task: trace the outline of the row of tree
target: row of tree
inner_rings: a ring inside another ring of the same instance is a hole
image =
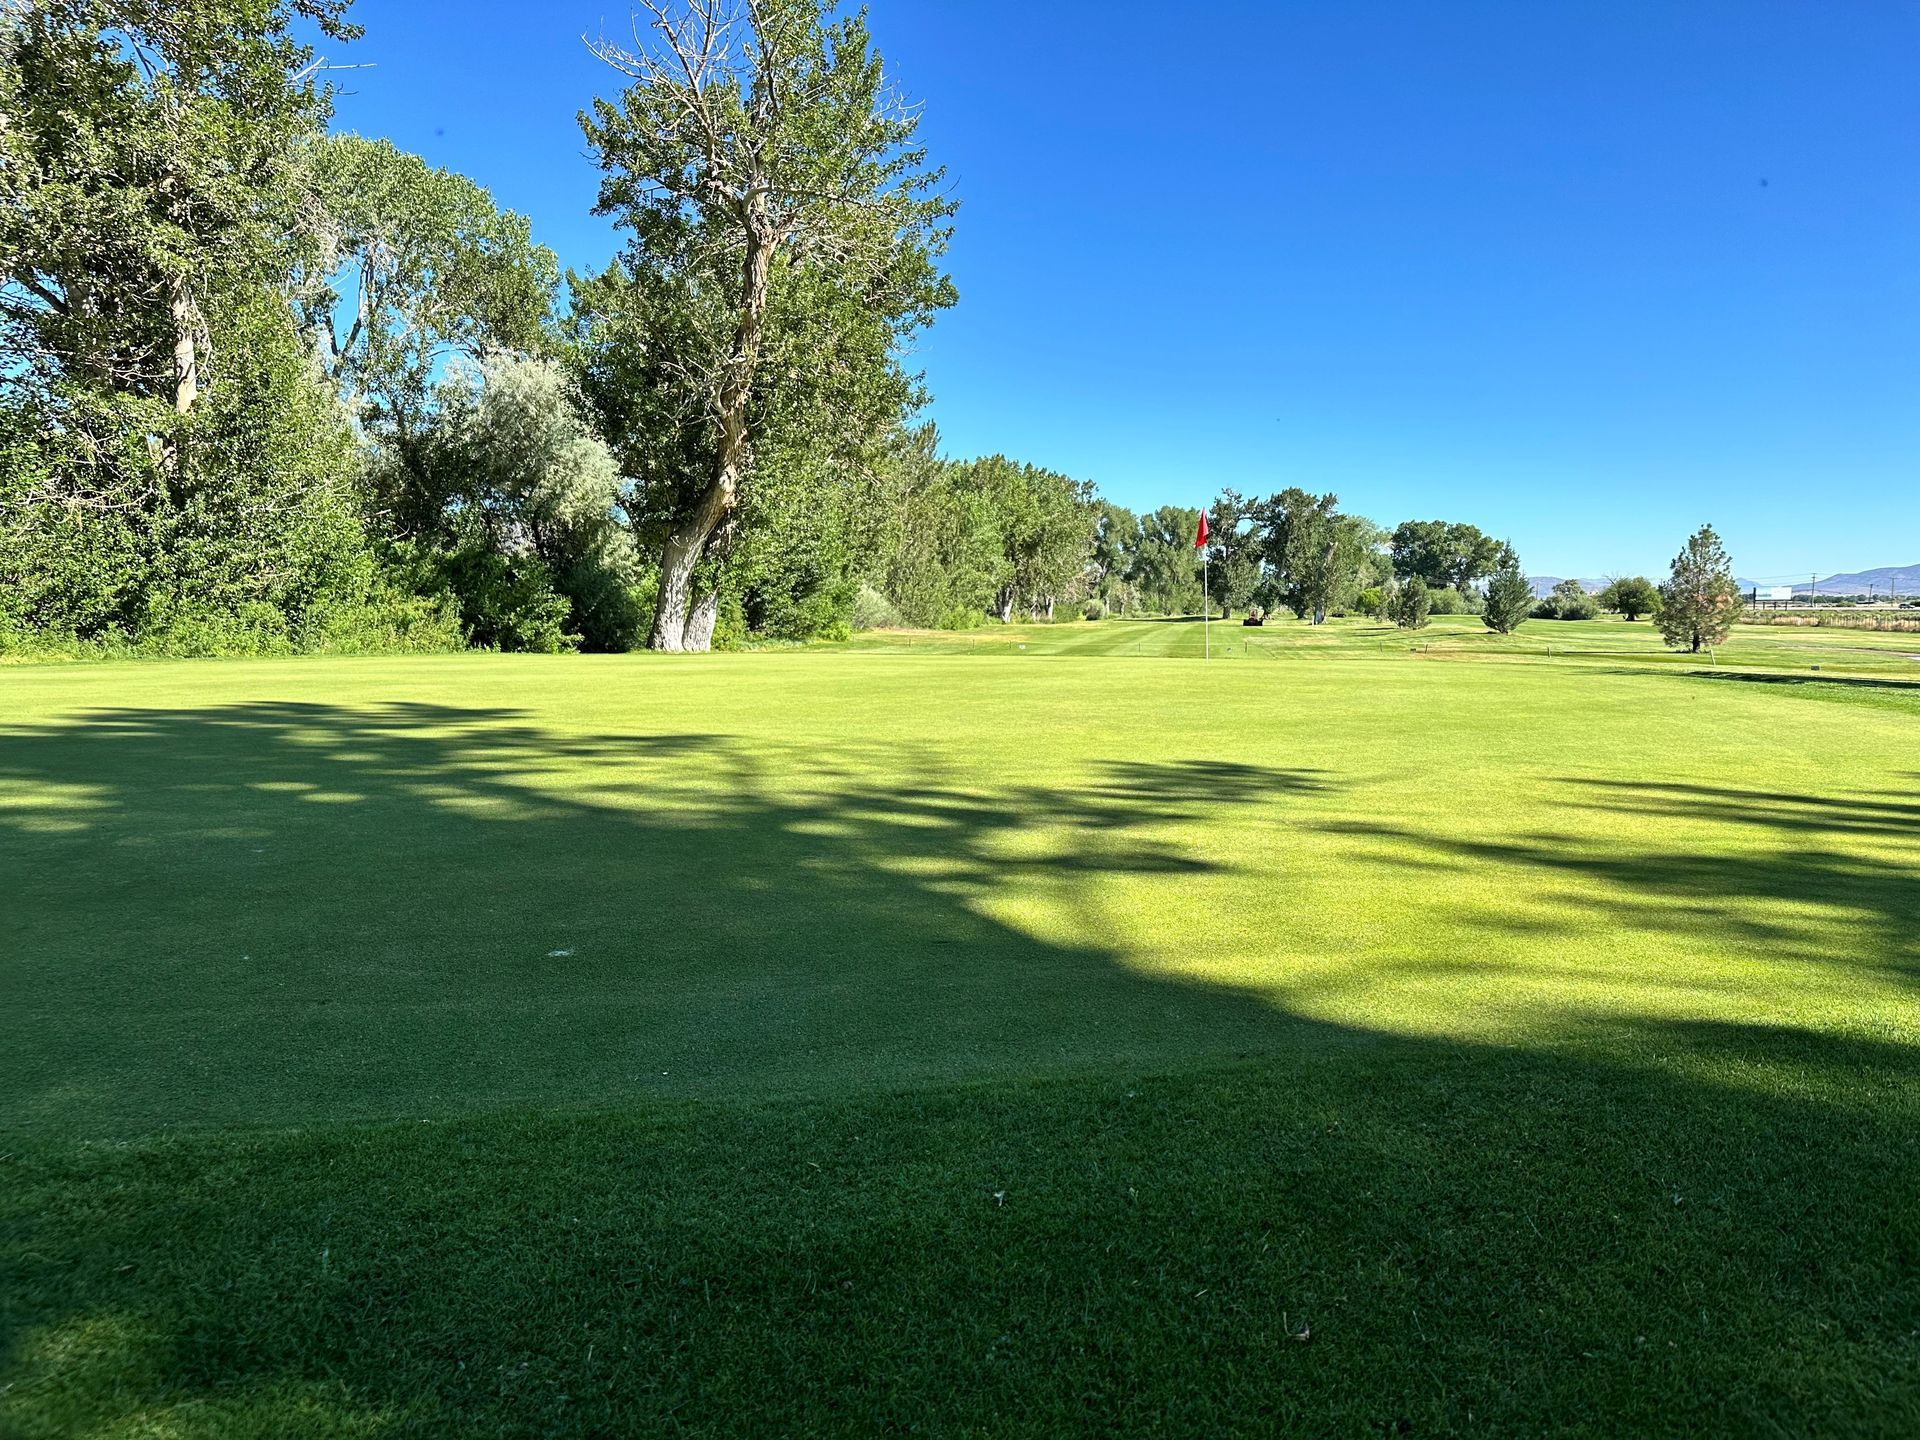
[[[802,639],[866,618],[945,626],[1021,616],[1289,608],[1313,624],[1347,607],[1419,624],[1431,610],[1472,609],[1507,630],[1527,615],[1514,549],[1468,524],[1411,520],[1388,532],[1305,489],[1215,499],[1205,565],[1193,546],[1199,512],[1171,505],[1136,515],[1065,475],[1000,456],[953,462],[912,418],[926,397],[901,362],[905,342],[956,297],[940,265],[954,209],[863,26],[825,0],[663,3],[633,48],[597,48],[622,85],[580,119],[603,176],[598,205],[629,237],[619,257],[597,274],[570,273],[479,185],[375,139],[331,132],[326,70],[288,29],[299,20],[333,43],[355,39],[345,0],[25,0],[0,9],[0,636],[196,650],[484,645],[520,649],[699,649],[747,633]]]
[[[923,484],[907,422],[924,397],[900,361],[904,342],[955,297],[939,262],[953,210],[863,26],[821,0],[759,0],[662,8],[635,49],[600,48],[622,85],[581,119],[604,176],[598,206],[628,233],[624,251],[603,273],[562,276],[554,255],[474,183],[375,140],[330,132],[326,70],[289,32],[300,21],[332,43],[357,38],[344,0],[25,0],[0,12],[0,634],[197,648],[474,643],[529,648],[706,648],[719,625],[808,634],[844,618],[873,558],[862,501],[906,471]],[[996,525],[982,579],[1003,610],[1061,589],[1057,511],[1076,486],[1001,460],[954,484],[981,493]]]

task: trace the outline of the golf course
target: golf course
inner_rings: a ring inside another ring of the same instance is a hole
[[[1501,638],[1466,616],[1413,634],[1383,624],[1127,621],[866,635],[835,645],[701,656],[462,655],[21,665],[0,669],[0,1433],[10,1436],[981,1434],[1135,1433],[1913,1435],[1920,1421],[1920,649],[1911,635],[1740,627],[1713,657],[1664,653],[1644,622],[1543,623]]]

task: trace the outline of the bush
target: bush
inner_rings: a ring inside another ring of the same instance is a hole
[[[1355,599],[1353,605],[1354,611],[1359,615],[1371,618],[1382,614],[1386,601],[1385,594],[1379,586],[1373,586],[1362,590]]]
[[[1576,580],[1568,579],[1558,583],[1550,594],[1539,602],[1532,611],[1533,618],[1553,620],[1592,620],[1600,614],[1599,604]]]
[[[1429,623],[1430,607],[1429,591],[1424,582],[1415,576],[1399,581],[1388,600],[1388,615],[1400,629],[1423,629]]]
[[[1478,596],[1465,594],[1451,586],[1430,589],[1428,593],[1431,615],[1452,615],[1477,614],[1482,607]]]
[[[896,608],[884,594],[870,584],[862,584],[854,598],[850,626],[856,631],[896,628],[902,626],[902,620]]]
[[[565,628],[572,614],[572,603],[555,589],[548,568],[531,552],[509,557],[482,539],[451,550],[440,550],[422,542],[402,541],[391,547],[395,574],[413,592],[437,601],[444,595],[457,603],[460,626],[470,644],[480,648],[554,654],[579,648],[580,637]]]
[[[338,654],[418,653],[458,650],[464,646],[457,603],[451,595],[425,596],[404,593],[381,585],[360,605],[327,605],[308,612],[299,634],[301,649]]]
[[[1105,607],[1102,602],[1096,599],[1088,599],[1081,607],[1081,616],[1084,621],[1098,621],[1105,618]]]
[[[977,606],[960,605],[951,608],[942,614],[938,623],[938,628],[951,631],[966,630],[981,627],[987,619],[986,613]]]

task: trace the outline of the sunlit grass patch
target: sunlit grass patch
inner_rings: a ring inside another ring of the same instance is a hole
[[[1807,686],[1521,652],[1443,662],[1352,626],[1269,665],[1130,655],[872,652],[554,661],[497,657],[9,670],[0,777],[6,947],[0,962],[0,1425],[7,1434],[784,1433],[904,1429],[1057,1433],[1095,1414],[1141,1432],[1910,1433],[1920,1424],[1920,1006],[1920,765],[1908,710],[1851,696],[1906,693],[1897,674]]]

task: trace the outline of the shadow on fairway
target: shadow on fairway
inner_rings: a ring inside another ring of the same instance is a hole
[[[1776,672],[1771,673],[1704,670],[1684,672],[1686,678],[1719,682],[1750,683],[1788,687],[1832,687],[1857,690],[1920,691],[1920,680],[1799,672],[1790,673]],[[1887,651],[1884,657],[1889,660],[1900,658],[1895,652]]]
[[[512,712],[399,704],[364,710],[267,702],[199,712],[109,711],[0,739],[0,823],[0,857],[28,897],[12,981],[26,1003],[0,1022],[3,1120],[119,1131],[194,1122],[296,1123],[521,1103],[607,1103],[626,1095],[813,1092],[899,1081],[1044,1071],[1083,1062],[1090,1037],[1105,1057],[1175,1057],[1276,1044],[1273,1012],[1228,993],[1154,991],[1099,945],[1042,941],[988,915],[997,897],[1031,891],[1071,904],[1088,877],[1198,873],[1221,863],[1163,838],[1163,826],[1231,808],[1268,807],[1279,825],[1290,799],[1326,785],[1314,774],[1218,762],[1093,765],[1073,788],[959,785],[936,754],[826,741],[797,754],[710,735],[551,736]]]
[[[1566,902],[1599,910],[1612,925],[1740,938],[1788,955],[1798,951],[1810,964],[1876,973],[1914,986],[1920,979],[1920,792],[1882,791],[1820,795],[1705,784],[1573,777],[1563,780],[1560,804],[1569,811],[1596,810],[1626,817],[1764,830],[1777,844],[1761,852],[1706,843],[1691,849],[1655,848],[1637,842],[1633,827],[1619,832],[1627,838],[1601,845],[1586,837],[1544,834],[1477,840],[1427,834],[1387,822],[1344,820],[1320,827],[1328,833],[1395,844],[1421,855],[1437,876],[1478,871],[1491,864],[1585,880]],[[1838,915],[1865,926],[1870,941],[1854,954],[1832,957],[1829,924]],[[1489,914],[1482,923],[1500,927],[1506,917]]]
[[[509,710],[252,704],[202,712],[116,711],[0,737],[0,856],[15,913],[1,1033],[9,1137],[0,1192],[0,1429],[9,1434],[502,1435],[1137,1431],[1141,1433],[1912,1433],[1920,1414],[1920,1054],[1910,1044],[1779,1026],[1631,1021],[1549,1050],[1390,1038],[1286,1015],[1269,997],[1140,974],[1116,948],[1041,939],[993,916],[1006,890],[1075,896],[1090,876],[1185,875],[1227,863],[1171,842],[1158,827],[1223,807],[1270,810],[1283,845],[1293,802],[1332,783],[1317,773],[1209,763],[1095,765],[1072,787],[962,784],[929,752],[902,786],[898,750],[823,742],[805,763],[719,735],[553,737]],[[1808,850],[1811,868],[1717,855],[1558,854],[1548,843],[1425,841],[1440,866],[1506,862],[1605,880],[1630,921],[1677,924],[1659,901],[1700,898],[1718,935],[1739,934],[1747,901],[1852,905],[1885,933],[1881,963],[1912,972],[1915,876],[1846,848],[1908,834],[1917,806],[1907,795],[1817,797],[1716,787],[1568,782],[1569,803],[1768,827]],[[786,1091],[838,1097],[759,1105],[698,1100]],[[1261,1063],[1194,1070],[1190,1058],[1243,1048]],[[121,1144],[115,1137],[185,1118],[201,1130]],[[1420,840],[1385,821],[1341,832]],[[974,1074],[1012,1076],[994,1084],[912,1086]],[[1077,1075],[1093,1035],[1106,1068]]]

